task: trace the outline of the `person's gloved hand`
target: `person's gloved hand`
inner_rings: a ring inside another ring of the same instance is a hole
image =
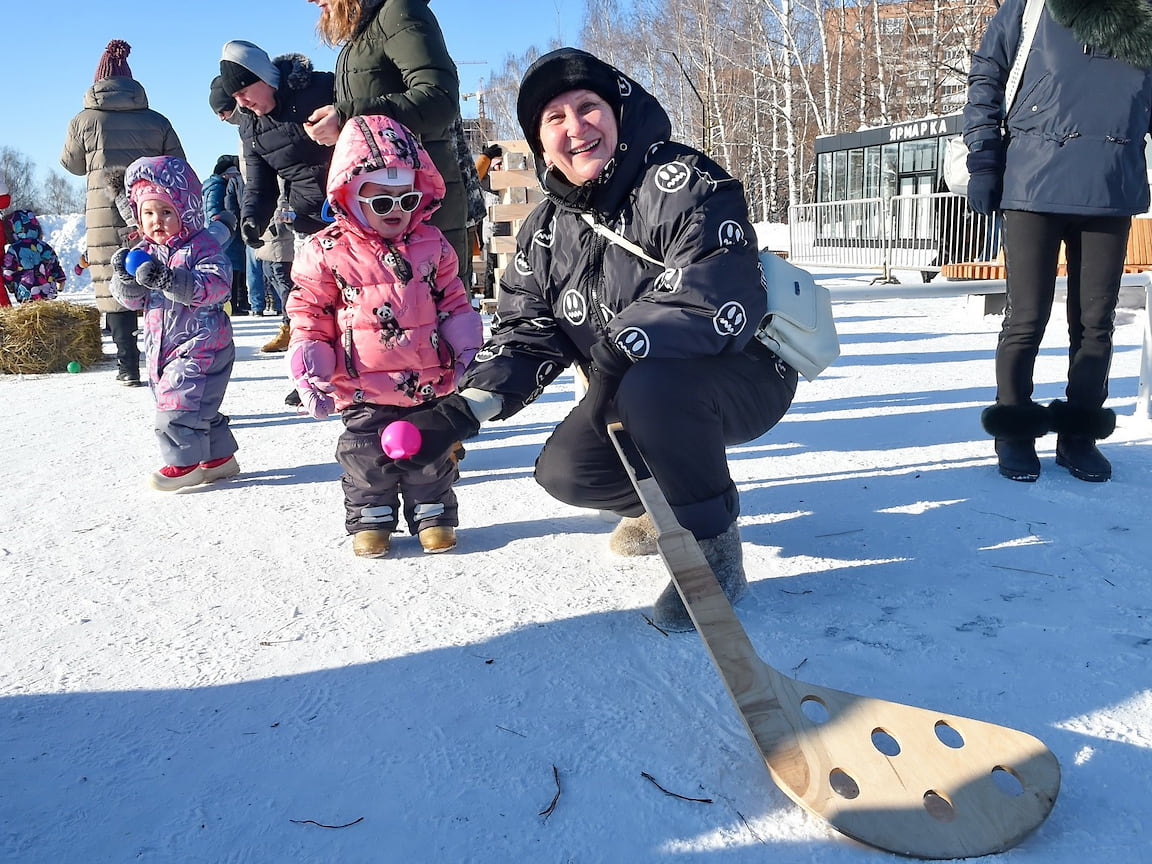
[[[969,152],[966,162],[969,172],[967,192],[969,207],[974,211],[986,216],[992,216],[1000,207],[1003,190],[1004,156],[1003,146],[999,144],[991,144],[982,149]]]
[[[326,342],[307,340],[291,344],[288,353],[289,372],[301,400],[300,411],[316,419],[325,419],[335,411],[335,402],[332,394],[335,388],[331,381],[336,365],[335,349]]]
[[[480,425],[465,399],[458,394],[452,394],[436,402],[433,406],[410,413],[403,418],[416,426],[421,436],[421,446],[419,451],[407,459],[395,461],[399,467],[423,468],[446,456],[456,443],[472,437],[478,433]],[[393,461],[383,455],[379,461],[381,465]]]
[[[236,216],[227,211],[222,211],[211,219],[207,226],[208,233],[218,242],[222,249],[230,245],[236,234],[237,222]]]
[[[149,258],[137,266],[136,281],[150,290],[159,291],[174,303],[190,306],[195,304],[196,283],[194,274],[190,270],[179,268],[174,270]]]
[[[237,220],[235,215],[225,210],[220,212],[212,218],[212,221],[217,221],[221,222],[227,226],[230,232],[235,233],[237,226]]]
[[[127,271],[126,266],[126,261],[130,250],[121,246],[113,254],[110,262],[114,275],[122,282],[128,283],[136,281],[134,276]]]
[[[171,287],[172,279],[172,272],[168,267],[153,260],[149,259],[137,265],[135,279],[138,283],[151,290],[166,291]]]
[[[120,248],[112,255],[111,266],[113,271],[112,288],[114,295],[130,302],[142,300],[147,296],[147,288],[138,283],[136,277],[129,273],[126,268],[126,260],[130,250],[126,248]]]
[[[490,159],[495,159],[500,157],[504,154],[501,145],[493,143],[483,149],[482,154]]]
[[[255,219],[250,217],[242,220],[241,225],[241,233],[243,241],[246,245],[253,249],[262,247],[265,244],[261,238],[262,233]]]
[[[599,437],[603,440],[608,441],[607,423],[616,417],[609,417],[609,412],[623,375],[633,364],[629,358],[609,341],[601,340],[593,345],[590,349],[591,364],[589,372],[588,389],[582,401],[588,403],[588,415]]]

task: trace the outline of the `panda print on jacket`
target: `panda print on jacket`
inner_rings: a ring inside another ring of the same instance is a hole
[[[427,221],[443,200],[444,183],[428,155],[411,132],[401,124],[382,115],[351,118],[352,134],[342,135],[333,155],[327,191],[329,205],[336,221],[308,239],[293,265],[294,288],[287,300],[293,343],[307,340],[328,343],[336,353],[333,393],[337,410],[359,402],[406,406],[416,405],[454,392],[459,377],[482,343],[482,324],[457,273],[457,255],[440,230]],[[355,216],[360,175],[392,167],[414,170],[413,188],[423,195],[404,234],[388,241]]]

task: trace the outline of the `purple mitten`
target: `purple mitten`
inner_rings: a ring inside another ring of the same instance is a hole
[[[302,341],[291,345],[288,354],[289,372],[301,399],[300,411],[316,419],[324,419],[335,411],[335,403],[332,394],[335,388],[331,381],[336,361],[335,352],[330,344],[317,341]]]

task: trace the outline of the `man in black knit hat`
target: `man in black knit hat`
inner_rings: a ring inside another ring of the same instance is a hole
[[[297,53],[272,58],[257,45],[238,39],[224,44],[220,62],[220,90],[235,99],[245,183],[239,231],[245,243],[254,249],[263,245],[261,238],[274,216],[280,196],[280,180],[284,180],[290,207],[295,215],[293,228],[300,239],[322,229],[326,224],[321,215],[326,196],[327,174],[333,148],[316,143],[304,133],[304,121],[318,108],[333,102],[335,77],[329,72],[315,72],[309,59]],[[290,330],[285,323],[275,338],[263,347],[264,351],[286,351]]]

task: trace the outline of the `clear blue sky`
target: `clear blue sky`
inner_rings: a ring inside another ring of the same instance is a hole
[[[197,173],[204,178],[220,154],[238,151],[236,128],[218,121],[207,105],[209,83],[218,70],[220,48],[230,39],[248,39],[274,55],[292,51],[309,56],[317,69],[332,71],[338,53],[322,45],[314,31],[319,9],[305,0],[195,0],[160,4],[121,0],[44,0],[43,4],[25,3],[15,19],[9,12],[3,54],[11,85],[5,89],[4,110],[0,112],[0,146],[13,146],[35,162],[39,181],[50,167],[64,173],[58,162],[69,121],[82,107],[83,94],[91,84],[100,55],[108,41],[116,37],[131,43],[130,67],[147,92],[151,107],[167,116],[173,124]],[[555,37],[569,45],[578,41],[584,4],[581,0],[432,0],[431,7],[441,24],[451,54],[458,64],[462,92],[475,92],[482,78],[500,69],[507,54],[522,54],[531,45],[544,49]],[[476,116],[474,99],[462,104],[464,116]]]

